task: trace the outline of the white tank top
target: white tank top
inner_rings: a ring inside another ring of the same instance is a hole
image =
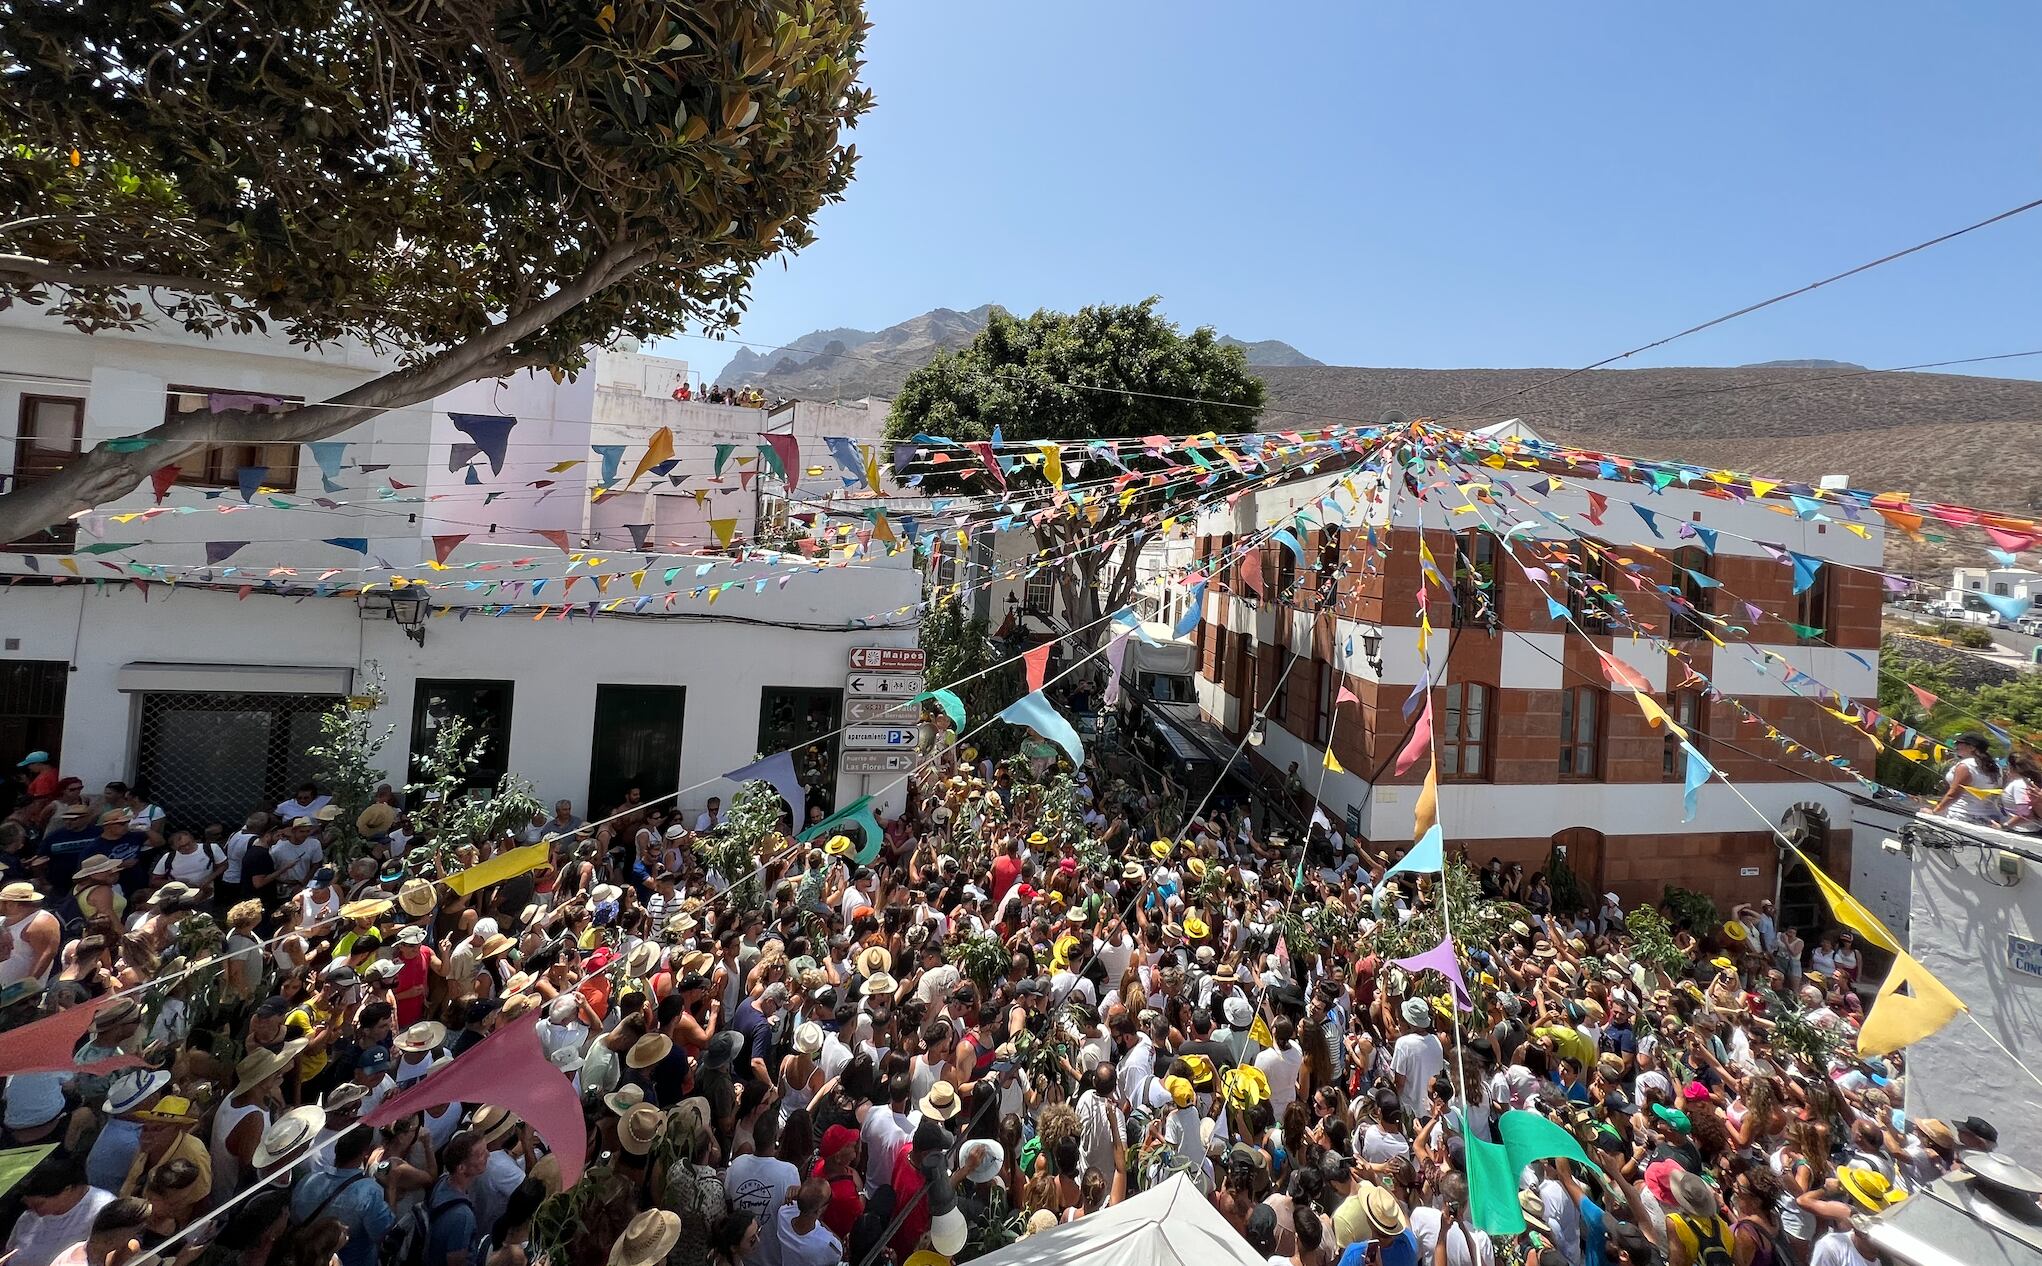
[[[1998,816],[1999,803],[1997,797],[1989,799],[1973,795],[1970,791],[1961,791],[1949,807],[1948,816],[1972,821],[1992,821]],[[1970,787],[1983,791],[1999,787],[1999,779],[1985,774],[1976,757],[1966,757],[1952,766],[1946,781],[1954,786],[1954,777],[1958,767],[1966,770]]]
[[[0,959],[0,987],[13,984],[30,978],[36,951],[27,941],[26,930],[37,918],[47,912],[40,910],[32,910],[20,920],[3,925],[12,939],[12,948],[6,959]],[[45,968],[37,983],[47,983],[49,971],[54,967],[56,955],[52,957],[51,967]]]
[[[266,1131],[270,1122],[267,1110],[259,1104],[242,1107],[236,1106],[230,1098],[219,1106],[214,1119],[210,1147],[213,1179],[212,1198],[215,1204],[235,1194],[242,1187],[240,1161],[231,1151],[228,1142],[236,1127],[251,1114],[260,1115],[262,1128]]]

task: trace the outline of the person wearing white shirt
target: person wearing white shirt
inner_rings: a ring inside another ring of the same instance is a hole
[[[1076,1101],[1075,1109],[1080,1120],[1080,1149],[1081,1179],[1084,1172],[1097,1172],[1107,1176],[1113,1172],[1116,1140],[1122,1137],[1124,1117],[1114,1101],[1114,1076],[1111,1068],[1102,1064],[1091,1070],[1085,1089]]]
[[[1831,1232],[1816,1241],[1810,1256],[1810,1266],[1877,1266],[1879,1259],[1875,1247],[1867,1236],[1854,1228]]]
[[[732,1158],[723,1182],[730,1207],[753,1214],[762,1229],[757,1248],[746,1259],[748,1266],[767,1266],[777,1259],[777,1240],[768,1240],[767,1229],[777,1228],[779,1210],[801,1185],[801,1176],[795,1165],[779,1159],[775,1153],[779,1136],[777,1113],[762,1113],[754,1127],[754,1150]]]
[[[912,1141],[913,1125],[909,1110],[913,1080],[907,1073],[897,1073],[888,1084],[888,1101],[869,1106],[860,1124],[860,1134],[865,1160],[864,1182],[866,1194],[870,1196],[889,1184],[900,1149]]]
[[[283,826],[298,818],[312,819],[319,810],[331,803],[332,799],[330,795],[319,794],[313,784],[308,783],[299,787],[295,797],[279,803],[273,810]]]
[[[710,797],[703,812],[697,816],[694,829],[697,834],[704,834],[724,825],[725,819],[721,806],[720,797]]]
[[[1268,1080],[1270,1088],[1269,1106],[1275,1118],[1280,1121],[1297,1094],[1304,1056],[1302,1046],[1295,1042],[1293,1022],[1286,1016],[1278,1019],[1271,1029],[1276,1044],[1255,1057],[1254,1065]]]
[[[1448,1172],[1440,1178],[1440,1193],[1443,1201],[1458,1210],[1458,1219],[1449,1226],[1445,1225],[1442,1210],[1423,1205],[1410,1210],[1408,1225],[1417,1241],[1419,1266],[1431,1266],[1444,1225],[1447,1251],[1447,1266],[1496,1266],[1493,1244],[1486,1233],[1474,1228],[1469,1220],[1469,1204],[1466,1180],[1460,1174]]]
[[[794,1199],[780,1206],[774,1229],[777,1236],[779,1266],[838,1266],[844,1260],[845,1248],[841,1240],[820,1222],[820,1215],[830,1200],[830,1185],[818,1174],[801,1183]]]
[[[1392,1048],[1391,1070],[1401,1104],[1407,1114],[1417,1118],[1425,1114],[1431,1081],[1444,1067],[1444,1055],[1438,1037],[1431,1032],[1430,1009],[1422,998],[1406,998],[1401,1007],[1402,1020],[1411,1030],[1399,1037]]]

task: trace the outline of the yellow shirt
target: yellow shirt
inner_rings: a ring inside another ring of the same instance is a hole
[[[310,1002],[299,1006],[288,1014],[284,1027],[289,1038],[308,1038],[317,1029],[331,1023],[333,1015]],[[329,1061],[329,1055],[325,1049],[307,1049],[299,1058],[298,1068],[300,1084],[317,1076]]]

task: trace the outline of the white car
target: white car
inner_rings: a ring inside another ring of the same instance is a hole
[[[2017,623],[2017,630],[2026,635],[2036,637],[2042,637],[2042,614],[2031,613],[2021,617]]]

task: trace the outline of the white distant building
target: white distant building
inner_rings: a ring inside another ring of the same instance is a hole
[[[0,575],[10,579],[0,656],[0,757],[43,747],[86,784],[141,779],[181,821],[230,820],[278,800],[315,768],[308,754],[321,710],[384,679],[383,719],[397,727],[384,764],[394,784],[443,718],[464,715],[493,738],[492,769],[514,769],[587,816],[609,809],[630,784],[655,797],[818,736],[834,800],[881,788],[891,777],[839,773],[849,653],[855,647],[913,647],[919,579],[906,552],[821,571],[803,554],[759,555],[737,564],[716,550],[722,528],[742,543],[757,532],[766,412],[672,398],[687,364],[625,350],[599,352],[589,371],[559,383],[542,374],[470,385],[331,437],[345,449],[235,442],[184,463],[159,503],[149,484],[62,530],[0,552]],[[222,393],[271,397],[281,406],[325,399],[393,367],[359,348],[307,352],[280,338],[166,332],[79,334],[19,304],[0,323],[0,470],[30,480],[102,440],[142,432],[173,410],[207,408]],[[328,597],[383,564],[435,585],[422,607],[414,589]],[[456,424],[459,414],[513,419],[499,468]],[[622,488],[660,427],[673,433],[674,464]],[[688,813],[728,786],[710,785],[681,798]],[[828,461],[821,444],[802,439],[802,464]],[[257,467],[262,490],[243,498],[240,473]],[[615,473],[605,477],[605,445],[622,445]]]

